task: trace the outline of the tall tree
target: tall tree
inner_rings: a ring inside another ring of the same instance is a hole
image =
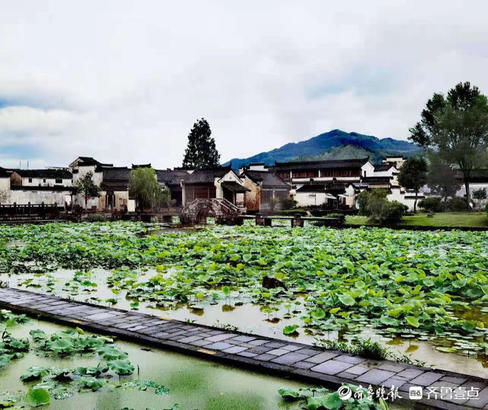
[[[461,185],[460,181],[457,177],[456,171],[451,166],[441,159],[437,153],[433,152],[429,152],[428,159],[429,157],[429,169],[427,177],[427,184],[434,194],[440,195],[443,201],[446,201],[448,197],[454,197],[457,191],[460,189]]]
[[[82,193],[84,197],[85,205],[85,210],[87,207],[87,202],[90,197],[100,197],[100,188],[94,183],[93,178],[93,172],[88,172],[77,181],[73,187],[73,193],[75,194]]]
[[[443,160],[449,164],[457,166],[462,174],[466,192],[466,201],[470,203],[470,178],[473,170],[482,167],[486,163],[488,146],[488,100],[486,96],[480,93],[479,89],[468,82],[458,84],[448,92],[447,97],[441,94],[435,93],[432,98],[428,100],[425,108],[421,114],[421,120],[410,131],[412,141],[424,147],[432,148]]]
[[[182,168],[197,169],[207,169],[217,167],[219,166],[220,156],[216,148],[215,140],[211,135],[211,130],[207,121],[203,117],[195,122],[191,131],[188,137],[188,143],[183,161]]]
[[[414,213],[416,213],[417,202],[418,198],[418,193],[421,187],[425,185],[427,181],[427,164],[424,158],[420,157],[411,157],[405,161],[401,168],[398,176],[398,180],[400,185],[415,192]]]

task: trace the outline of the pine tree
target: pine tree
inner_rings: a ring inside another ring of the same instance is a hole
[[[191,131],[188,137],[188,143],[183,161],[182,168],[193,169],[207,169],[217,167],[219,166],[220,156],[216,148],[214,137],[211,137],[211,130],[207,121],[203,117],[195,122]]]

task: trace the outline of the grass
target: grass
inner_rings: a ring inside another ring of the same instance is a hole
[[[442,213],[437,213],[432,217],[428,217],[426,213],[419,213],[413,216],[405,216],[400,225],[407,226],[427,226],[466,227],[488,227],[488,215],[484,212],[444,212]],[[346,216],[346,223],[352,225],[369,225],[366,216]]]

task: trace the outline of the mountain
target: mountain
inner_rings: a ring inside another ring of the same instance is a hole
[[[304,141],[296,143],[289,143],[267,152],[263,152],[247,158],[236,158],[223,164],[226,165],[232,164],[232,168],[236,169],[251,163],[264,163],[271,166],[276,161],[283,162],[297,160],[309,160],[339,158],[362,158],[369,156],[372,162],[378,163],[386,156],[403,156],[408,157],[420,153],[422,148],[406,141],[397,140],[390,138],[379,139],[375,137],[353,132],[349,133],[341,130],[335,129]]]

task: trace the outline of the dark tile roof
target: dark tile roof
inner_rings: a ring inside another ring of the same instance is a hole
[[[488,183],[488,169],[478,169],[472,171],[469,180],[472,183]],[[457,179],[462,181],[463,179],[463,175],[461,171],[457,170],[456,173],[456,177]]]
[[[219,168],[203,170],[196,170],[184,179],[185,184],[195,184],[214,183],[215,178],[219,178],[223,176],[231,170],[231,167],[221,167]]]
[[[9,178],[12,172],[12,170],[10,170],[0,167],[0,178]]]
[[[168,186],[173,186],[180,185],[181,180],[186,178],[190,175],[186,170],[176,169],[172,170],[168,169],[166,170],[156,170],[157,179],[159,183],[163,183]]]
[[[62,169],[16,169],[12,170],[23,177],[34,178],[60,179],[72,179],[72,174],[68,170]]]
[[[92,157],[84,156],[80,156],[74,161],[78,160],[79,162],[78,166],[113,166],[113,164],[105,164],[98,161]]]
[[[262,182],[262,188],[284,188],[288,189],[290,186],[274,173],[266,171],[246,170],[241,174],[250,178],[253,182],[257,183]]]
[[[308,185],[304,185],[296,190],[296,192],[305,192],[303,193],[310,192],[318,192],[325,193],[326,189],[325,185],[314,184],[310,184]]]
[[[147,163],[149,164],[132,164],[132,169],[145,168],[151,168],[151,163]]]
[[[375,165],[374,167],[374,171],[377,172],[383,171],[387,171],[393,167],[394,167],[394,164],[392,163],[387,163],[385,164]]]
[[[24,191],[51,191],[62,192],[64,191],[69,192],[73,191],[74,188],[70,186],[63,186],[59,185],[51,186],[35,186],[11,185],[11,190]]]
[[[369,185],[385,185],[390,184],[391,177],[363,177],[360,181]]]
[[[318,169],[345,168],[360,168],[370,159],[366,157],[367,158],[357,159],[331,160],[313,161],[303,161],[281,162],[276,162],[272,168],[276,170],[285,170]]]
[[[106,182],[107,181],[124,181],[128,182],[129,180],[130,169],[126,167],[99,167],[100,171],[103,173],[103,177],[102,181]]]
[[[237,193],[243,193],[249,191],[251,191],[242,185],[234,181],[225,181],[223,182],[222,183],[222,187],[227,189],[232,192]]]

